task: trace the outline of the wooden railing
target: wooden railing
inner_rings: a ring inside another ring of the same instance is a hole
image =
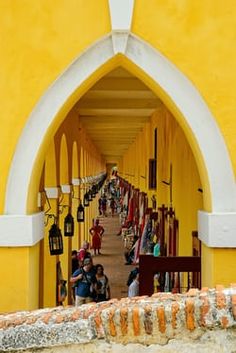
[[[158,273],[160,276],[160,285],[159,290],[164,292],[165,288],[163,281],[164,276],[168,273],[170,279],[173,279],[173,276],[176,276],[178,284],[173,288],[175,292],[183,292],[182,282],[185,282],[184,287],[187,291],[190,287],[201,288],[201,257],[195,256],[189,256],[167,257],[163,256],[157,257],[150,255],[139,255],[139,295],[152,295],[154,291],[154,275]],[[186,275],[184,280],[183,276],[184,272]]]

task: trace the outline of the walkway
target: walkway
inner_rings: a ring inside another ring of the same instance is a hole
[[[127,290],[128,288],[126,284],[129,272],[133,269],[133,265],[124,265],[125,261],[124,256],[124,248],[121,236],[116,236],[120,228],[119,216],[112,217],[100,218],[100,224],[104,227],[105,231],[102,242],[102,250],[101,248],[102,255],[93,256],[93,260],[94,264],[100,263],[104,266],[105,272],[108,277],[110,282],[111,292],[111,297],[120,299],[127,296]]]

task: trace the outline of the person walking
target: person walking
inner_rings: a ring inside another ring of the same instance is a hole
[[[101,208],[102,214],[105,218],[107,216],[106,212],[107,208],[107,199],[105,194],[104,194],[101,201]]]
[[[98,264],[95,266],[96,270],[97,289],[97,297],[96,301],[99,302],[106,301],[110,299],[111,298],[111,294],[110,289],[108,277],[104,274],[104,267],[100,264]]]
[[[74,250],[72,251],[71,262],[72,260],[71,265],[71,272],[73,273],[77,270],[79,265],[77,255],[78,254],[77,250]]]
[[[113,197],[110,199],[110,203],[111,215],[113,217],[115,212],[116,204],[115,199]]]
[[[102,213],[102,199],[101,196],[98,200],[98,208],[99,214],[101,217]]]
[[[72,283],[76,283],[75,292],[75,306],[80,306],[80,305],[94,301],[93,294],[93,292],[97,290],[96,286],[97,282],[95,274],[93,269],[92,260],[88,258],[87,258],[85,259],[84,260],[84,264],[82,268],[78,268],[72,275],[70,279],[71,284]]]
[[[89,231],[92,237],[92,248],[94,252],[94,255],[96,255],[98,251],[98,254],[101,254],[100,250],[101,248],[101,242],[104,231],[104,228],[99,224],[99,220],[97,219],[96,218],[95,224]]]
[[[128,290],[128,297],[135,297],[139,295],[139,273],[137,272],[131,284],[129,285]]]

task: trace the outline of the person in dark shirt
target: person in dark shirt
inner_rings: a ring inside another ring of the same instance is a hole
[[[96,270],[97,288],[97,295],[96,302],[99,302],[108,300],[111,298],[111,294],[110,289],[108,277],[104,274],[104,269],[102,265],[100,264],[98,264],[95,266]]]
[[[73,250],[72,253],[72,265],[71,269],[72,275],[78,268],[78,264],[79,266],[77,255],[77,250]]]
[[[79,265],[78,257],[77,256],[78,254],[77,250],[73,250],[72,252],[72,256],[71,271],[72,274],[78,269]],[[75,289],[76,283],[73,283],[71,287],[71,301],[73,305],[75,302]]]
[[[70,277],[70,282],[72,283],[76,283],[75,292],[75,305],[77,306],[94,301],[93,296],[93,292],[97,290],[96,285],[97,282],[95,274],[93,267],[92,261],[90,258],[86,258],[85,260],[84,258],[84,266],[80,268],[79,268],[73,273],[71,279]]]

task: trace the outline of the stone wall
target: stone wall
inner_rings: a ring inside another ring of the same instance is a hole
[[[215,289],[190,290],[186,295],[166,293],[158,293],[150,297],[125,298],[120,300],[112,300],[108,302],[87,304],[80,307],[60,307],[29,312],[19,312],[0,315],[0,352],[9,351],[26,350],[30,351],[39,350],[54,352],[92,352],[97,353],[120,352],[124,353],[134,349],[135,353],[142,352],[190,352],[219,352],[236,353],[236,285],[232,285],[231,288],[225,289],[220,285]]]

